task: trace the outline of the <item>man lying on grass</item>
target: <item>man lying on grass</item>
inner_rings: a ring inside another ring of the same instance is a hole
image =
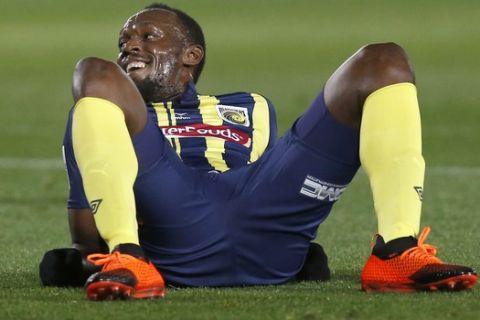
[[[89,275],[85,285],[88,298],[92,300],[159,297],[165,295],[165,283],[174,286],[235,286],[281,284],[294,279],[327,279],[329,274],[322,248],[311,244],[320,223],[326,219],[333,205],[340,197],[361,164],[368,175],[373,193],[379,229],[375,244],[361,274],[361,286],[364,291],[411,291],[460,290],[472,288],[478,279],[475,272],[468,267],[446,264],[437,258],[435,248],[423,242],[431,229],[426,228],[419,234],[424,168],[421,146],[421,128],[413,72],[403,48],[391,43],[367,45],[356,52],[328,79],[323,90],[280,140],[276,140],[275,110],[271,102],[257,93],[240,92],[221,95],[205,95],[197,93],[195,86],[204,65],[206,49],[202,29],[191,17],[179,10],[160,4],[153,4],[129,18],[120,31],[118,63],[95,58],[83,58],[76,66],[73,82],[74,107],[70,113],[64,143],[66,162],[70,181],[69,220],[74,249],[57,249],[47,252],[39,268],[44,285],[81,285]]]

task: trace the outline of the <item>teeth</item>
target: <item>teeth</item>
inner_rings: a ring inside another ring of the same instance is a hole
[[[126,69],[127,73],[131,71],[133,69],[141,69],[146,67],[146,63],[142,62],[132,62],[128,64]]]

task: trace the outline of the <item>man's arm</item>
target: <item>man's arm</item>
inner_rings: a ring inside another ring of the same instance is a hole
[[[72,247],[80,251],[84,257],[91,253],[108,253],[108,247],[101,237],[96,226],[92,211],[88,208],[84,208],[82,209],[68,209],[68,217],[71,237],[72,243]]]

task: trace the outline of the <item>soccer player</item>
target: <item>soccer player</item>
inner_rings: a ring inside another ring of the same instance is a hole
[[[70,112],[64,143],[64,150],[70,183],[69,220],[74,249],[57,249],[47,252],[41,264],[41,276],[44,284],[66,284],[92,273],[92,265],[102,269],[89,277],[85,285],[88,299],[146,298],[163,296],[165,284],[181,286],[224,286],[280,284],[295,278],[304,266],[311,241],[315,238],[318,225],[325,219],[361,165],[367,173],[372,189],[378,223],[376,242],[361,274],[362,289],[368,291],[425,291],[470,289],[478,278],[471,268],[443,263],[436,255],[435,247],[424,243],[430,228],[419,233],[424,171],[424,162],[421,151],[421,126],[413,72],[404,49],[393,43],[367,45],[356,52],[330,77],[317,98],[280,140],[276,141],[275,111],[270,101],[256,93],[235,93],[223,95],[200,95],[195,88],[205,60],[205,43],[201,27],[185,12],[160,4],[153,4],[129,18],[120,31],[118,63],[87,57],[77,64],[73,79],[74,108]],[[87,255],[89,263],[84,262],[80,253]]]

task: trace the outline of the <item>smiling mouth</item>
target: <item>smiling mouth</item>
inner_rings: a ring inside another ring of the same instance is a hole
[[[147,64],[145,62],[135,61],[129,63],[126,68],[126,72],[128,73],[146,68]]]

